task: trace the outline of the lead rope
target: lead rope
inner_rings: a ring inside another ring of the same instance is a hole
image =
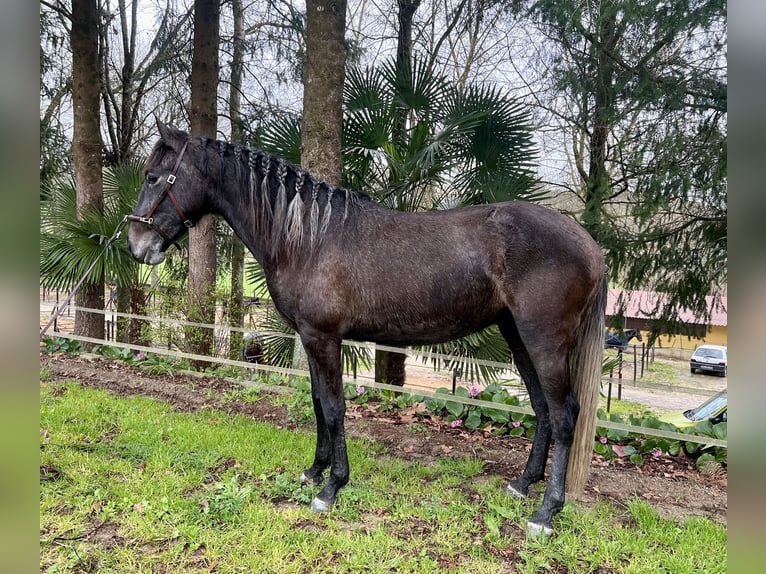
[[[106,242],[102,251],[93,261],[80,279],[73,288],[68,296],[65,300],[59,307],[47,324],[40,331],[40,337],[42,338],[51,326],[62,313],[69,303],[84,281],[93,269],[98,261],[112,243],[120,237],[123,228],[128,220],[129,216],[125,215],[122,220],[118,225],[113,234]]]

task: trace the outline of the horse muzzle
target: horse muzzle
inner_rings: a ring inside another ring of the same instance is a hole
[[[133,258],[139,262],[150,265],[156,265],[164,261],[165,257],[165,251],[163,248],[164,241],[159,235],[147,229],[141,230],[136,230],[136,226],[131,225],[128,234],[128,249]]]

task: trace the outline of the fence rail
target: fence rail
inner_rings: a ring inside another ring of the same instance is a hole
[[[309,377],[309,371],[235,360],[220,356],[206,356],[158,346],[148,346],[87,337],[56,331],[48,335],[99,345],[105,345],[175,358],[237,367],[258,372],[275,373],[286,376]],[[436,353],[409,348],[404,348],[352,341],[344,341],[343,345],[353,345],[370,350],[377,349],[404,354],[410,357],[417,357],[445,361],[458,361],[504,369],[518,379],[516,384],[520,392],[524,393],[523,384],[511,365],[497,362]],[[602,420],[597,420],[598,427],[712,446],[727,448],[727,441],[711,437],[697,436]],[[162,323],[179,327],[191,326],[242,332],[249,332],[253,330],[223,324],[215,325],[200,323],[165,317],[138,315],[108,310],[78,307],[70,303],[71,311],[84,311],[119,318],[136,319],[153,323]],[[343,378],[344,383],[357,384],[363,382],[364,387],[402,392],[425,397],[445,399],[445,395],[432,388],[405,383],[403,387],[390,385],[378,382],[372,377],[357,373],[352,376],[346,373]],[[464,404],[524,414],[534,414],[530,408],[491,402],[455,395],[455,373],[452,377],[452,392],[448,400]],[[703,389],[637,381],[628,384],[622,380],[621,385],[653,390],[680,392],[692,394],[712,395],[712,392]],[[279,332],[280,336],[296,338],[295,334],[287,334]],[[611,382],[608,377],[602,377],[602,384]],[[240,383],[246,386],[254,384],[246,381]]]

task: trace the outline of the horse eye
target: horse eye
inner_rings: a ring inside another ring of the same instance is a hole
[[[159,180],[159,176],[155,174],[147,174],[146,179],[147,183],[151,185],[152,185],[156,184]]]

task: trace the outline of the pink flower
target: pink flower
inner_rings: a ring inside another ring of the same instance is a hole
[[[357,386],[356,389],[357,396],[360,396],[364,394],[365,390],[366,389],[362,386]]]
[[[603,436],[599,437],[599,439],[600,443],[601,441],[601,444],[607,444],[608,440],[606,436]]]
[[[521,422],[519,421],[512,421],[512,426],[515,428],[517,428],[521,426]]]
[[[475,397],[479,394],[480,394],[481,390],[478,386],[474,385],[472,385],[468,390],[468,394],[471,398]]]
[[[652,449],[652,456],[656,458],[661,457],[663,453],[664,452],[660,449],[656,447]]]
[[[450,423],[450,425],[452,428],[456,428],[463,425],[461,424],[463,423],[462,419],[456,419]]]
[[[143,352],[138,352],[136,356],[137,360],[144,360],[146,356],[145,355]]]

